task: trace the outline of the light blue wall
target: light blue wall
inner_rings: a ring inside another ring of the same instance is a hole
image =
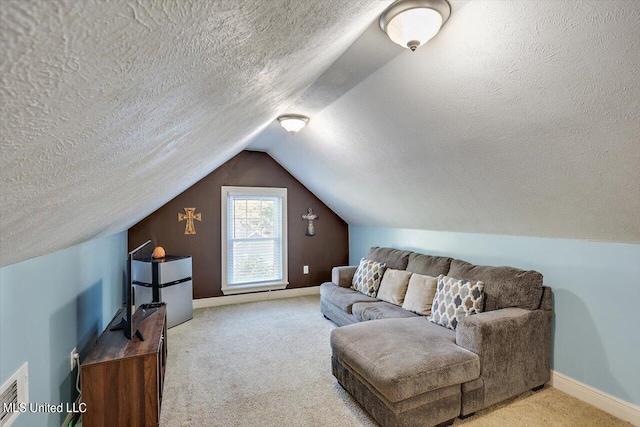
[[[122,303],[122,288],[127,255],[127,232],[93,240],[64,250],[0,268],[0,383],[4,382],[25,362],[29,362],[29,392],[30,402],[57,404],[71,402],[75,396],[75,374],[70,373],[70,352],[76,346],[83,358],[98,335],[106,326]],[[66,414],[31,414],[27,412],[19,416],[13,427],[48,426],[60,426]]]
[[[450,256],[477,264],[494,265],[508,265],[524,269],[533,269],[543,273],[545,285],[552,287],[554,292],[554,310],[553,369],[574,379],[633,404],[640,405],[640,245],[590,242],[560,239],[520,237],[350,226],[350,263],[355,265],[371,246],[394,247],[428,254]]]

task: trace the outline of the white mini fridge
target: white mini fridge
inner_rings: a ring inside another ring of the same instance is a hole
[[[167,256],[161,259],[146,258],[142,259],[134,259],[132,265],[132,275],[136,308],[145,303],[156,302],[165,302],[167,306],[167,327],[170,328],[193,318],[192,258],[188,256]]]

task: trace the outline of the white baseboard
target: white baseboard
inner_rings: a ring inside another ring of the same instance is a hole
[[[288,298],[310,295],[318,295],[320,292],[320,286],[314,286],[310,287],[298,288],[280,290],[251,293],[245,294],[206,298],[193,300],[193,307],[194,309],[244,303],[270,300]]]
[[[631,423],[636,426],[640,426],[640,406],[624,401],[594,388],[555,371],[551,371],[551,381],[548,383],[553,387],[590,404],[615,416]]]

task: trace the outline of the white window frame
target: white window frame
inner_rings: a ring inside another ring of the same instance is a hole
[[[287,233],[287,188],[251,187],[221,186],[221,289],[224,295],[229,295],[252,292],[276,290],[285,289],[288,284],[288,265],[287,248],[288,244]],[[227,234],[228,226],[228,216],[227,218],[229,195],[230,193],[234,195],[249,196],[256,196],[279,197],[282,199],[282,228],[281,232],[282,240],[282,259],[283,277],[281,281],[254,284],[250,283],[241,285],[233,285],[230,287],[228,283],[228,238]]]

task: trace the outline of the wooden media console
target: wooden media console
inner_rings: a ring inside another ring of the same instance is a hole
[[[129,341],[121,331],[110,331],[111,323],[98,339],[94,347],[81,366],[82,401],[86,404],[86,412],[82,415],[83,425],[94,427],[150,427],[159,425],[162,394],[167,357],[166,306],[160,306],[158,310],[139,322],[137,327],[146,340],[142,341],[135,337]],[[133,316],[142,316],[141,309]]]

